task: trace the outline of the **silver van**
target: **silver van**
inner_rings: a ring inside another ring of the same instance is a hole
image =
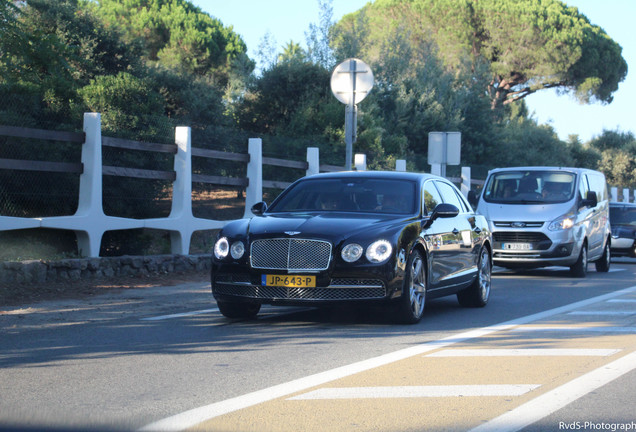
[[[495,265],[510,268],[532,268],[556,265],[569,266],[572,274],[577,277],[586,277],[588,262],[594,262],[598,272],[609,272],[611,235],[607,186],[604,175],[598,171],[576,168],[548,167],[516,167],[497,169],[490,171],[477,205],[477,212],[487,217],[493,237],[493,260]]]

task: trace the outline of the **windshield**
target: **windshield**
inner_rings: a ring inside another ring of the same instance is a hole
[[[576,175],[570,172],[542,170],[520,170],[518,171],[505,171],[493,174],[489,179],[484,189],[484,200],[491,203],[514,204],[537,204],[567,202],[574,197],[576,182],[575,184]]]
[[[618,207],[610,206],[610,224],[615,225],[629,225],[636,226],[636,207]]]
[[[273,203],[267,212],[352,212],[412,214],[415,213],[416,205],[415,183],[408,180],[402,180],[367,178],[360,179],[344,178],[330,178],[328,179],[307,179],[299,182],[286,191]]]

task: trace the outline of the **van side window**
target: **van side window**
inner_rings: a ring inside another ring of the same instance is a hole
[[[586,199],[587,197],[587,192],[590,190],[588,185],[587,176],[585,175],[581,175],[580,178],[579,191],[580,199]]]
[[[595,174],[587,174],[588,180],[590,185],[590,189],[596,193],[598,201],[603,201],[607,199],[607,190],[606,183],[603,176]]]

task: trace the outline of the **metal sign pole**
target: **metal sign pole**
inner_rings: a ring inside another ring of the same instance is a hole
[[[352,58],[344,61],[336,67],[332,73],[331,82],[332,91],[335,97],[345,105],[345,169],[349,170],[352,168],[353,150],[353,144],[357,138],[357,103],[364,99],[373,86],[373,75],[369,66],[360,60]]]

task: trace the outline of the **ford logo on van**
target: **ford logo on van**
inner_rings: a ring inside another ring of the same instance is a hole
[[[526,223],[522,222],[513,222],[512,224],[511,222],[511,227],[516,228],[524,228],[526,227]]]

